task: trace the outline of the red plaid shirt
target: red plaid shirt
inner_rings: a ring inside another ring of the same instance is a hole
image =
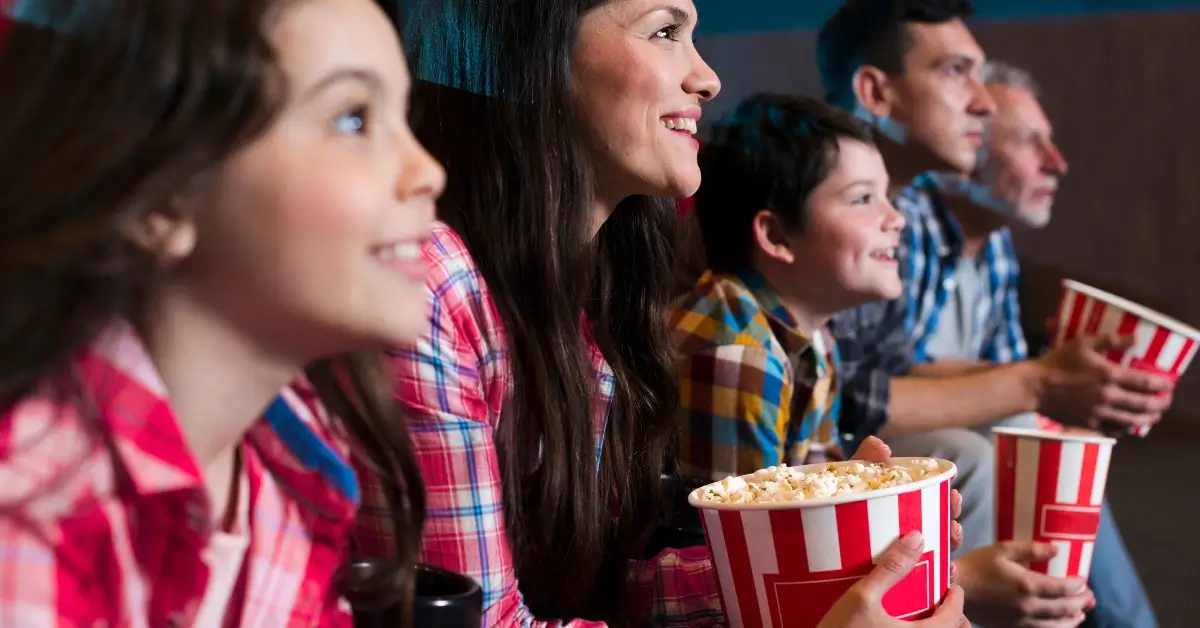
[[[512,378],[500,318],[491,297],[461,238],[444,225],[438,225],[424,251],[431,270],[427,283],[432,303],[432,330],[413,347],[392,352],[397,395],[405,408],[427,491],[428,516],[423,535],[421,561],[470,575],[483,586],[486,626],[603,626],[593,622],[536,621],[523,603],[506,534],[501,484],[494,434]],[[705,547],[681,551],[668,550],[655,559],[634,565],[630,583],[631,609],[639,619],[661,625],[701,626],[719,623],[721,615],[715,575]],[[372,488],[368,474],[364,474],[364,505],[360,515],[360,549],[371,555],[389,554],[392,548],[386,510],[376,506],[378,490]],[[592,356],[596,377],[597,414],[594,418],[598,435],[603,435],[613,395],[613,373],[593,343]]]
[[[207,586],[208,569],[201,555],[212,532],[212,510],[199,469],[177,425],[160,378],[138,338],[126,325],[116,325],[94,342],[73,364],[87,404],[61,403],[47,395],[33,394],[5,412],[0,420],[0,616],[0,627],[154,627],[190,625]],[[284,390],[249,431],[240,450],[249,488],[249,545],[227,613],[226,624],[252,627],[351,626],[348,608],[330,585],[343,556],[359,493],[351,467],[327,443],[326,418],[309,392]]]

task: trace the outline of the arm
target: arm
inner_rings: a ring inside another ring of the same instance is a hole
[[[842,406],[839,427],[843,434],[853,434],[858,441],[879,432],[888,421],[892,395],[891,386],[892,378],[907,375],[914,367],[911,344],[906,331],[904,298],[889,302],[875,302],[838,313],[831,322],[830,328],[835,337],[840,357],[838,376],[840,380]]]
[[[1037,403],[1036,369],[1028,363],[1023,362],[960,375],[940,377],[900,377],[891,380],[891,410],[888,422],[879,433],[881,439],[941,428],[980,426],[1017,413],[1036,411]]]
[[[1036,410],[1038,369],[1026,362],[1002,366],[978,367],[952,363],[942,366],[914,365],[904,321],[904,298],[884,304],[872,304],[838,314],[832,326],[837,337],[844,372],[842,429],[860,436],[873,433],[885,438],[950,427],[975,427],[1013,414]]]
[[[727,476],[749,473],[784,462],[784,451],[791,409],[793,386],[785,364],[763,347],[740,345],[707,346],[685,356],[681,371],[683,375],[680,406],[680,474],[686,477],[717,480]]]
[[[984,372],[990,370],[997,365],[990,362],[972,361],[944,358],[933,362],[920,363],[913,366],[910,375],[918,377],[951,377]]]
[[[407,420],[426,490],[427,516],[422,540],[421,561],[472,576],[482,586],[485,626],[603,626],[584,622],[544,622],[535,620],[521,596],[506,532],[502,486],[491,418],[500,409],[488,403],[503,394],[488,377],[481,375],[481,357],[490,352],[481,339],[482,322],[472,319],[480,310],[470,305],[473,299],[451,291],[434,290],[432,307],[433,329],[410,348],[393,352],[391,362],[396,383],[395,392]]]
[[[649,625],[657,627],[683,626],[700,628],[723,625],[723,617],[716,574],[707,547],[693,547],[680,550],[666,549],[653,559],[632,563],[629,575],[629,611],[636,625]]]

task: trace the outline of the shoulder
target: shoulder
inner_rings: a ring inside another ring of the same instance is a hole
[[[113,459],[102,423],[89,421],[81,410],[84,405],[40,390],[25,397],[0,415],[0,508],[16,507],[27,523],[36,527],[53,542],[63,521],[95,510],[116,495]]]
[[[500,336],[500,320],[493,296],[463,238],[448,225],[437,222],[423,248],[424,256],[429,269],[426,281],[427,294],[431,304],[431,316],[435,326],[447,327],[468,339],[479,336],[491,343]]]
[[[675,301],[671,310],[670,323],[675,344],[685,354],[706,347],[738,343],[738,338],[751,328],[768,329],[767,320],[752,292],[730,275],[715,274],[708,272],[702,277],[692,290]]]

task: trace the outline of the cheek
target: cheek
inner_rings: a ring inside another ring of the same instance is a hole
[[[377,232],[383,207],[379,183],[361,167],[347,167],[348,160],[313,160],[302,163],[294,163],[267,171],[257,169],[232,182],[221,195],[227,200],[220,209],[224,219],[207,234],[218,250],[226,248],[226,244],[238,243],[239,251],[229,252],[247,266],[266,266],[288,283],[322,283],[335,290],[339,274],[347,272],[368,254],[370,245],[380,236]]]

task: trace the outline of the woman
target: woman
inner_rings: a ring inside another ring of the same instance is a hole
[[[334,580],[346,551],[360,488],[344,456],[353,441],[370,454],[365,462],[387,478],[400,559],[412,566],[423,510],[421,489],[404,428],[369,353],[354,358],[333,356],[413,339],[427,327],[419,244],[428,234],[445,173],[413,137],[405,118],[409,80],[396,32],[372,0],[176,0],[43,0],[8,9],[0,67],[0,340],[0,624],[26,626],[351,625]],[[335,409],[343,421],[333,426],[324,407]],[[311,387],[300,375],[311,362]]]
[[[656,491],[673,428],[678,385],[667,330],[674,210],[670,197],[690,196],[700,184],[694,135],[702,104],[717,95],[720,83],[692,44],[696,10],[689,0],[560,0],[429,2],[409,16],[409,44],[420,78],[452,88],[431,89],[422,136],[445,161],[456,183],[438,208],[443,221],[424,250],[431,265],[432,331],[415,344],[393,351],[397,396],[410,419],[430,509],[422,544],[422,560],[474,576],[483,585],[487,626],[554,625],[580,617],[607,623],[648,622],[706,625],[722,617],[712,569],[705,548],[666,553],[652,561],[634,564],[661,503]],[[389,552],[385,510],[373,508],[368,490],[358,547],[369,554]],[[846,606],[842,618],[883,610],[875,603]],[[868,583],[854,600],[869,600],[877,584]]]

